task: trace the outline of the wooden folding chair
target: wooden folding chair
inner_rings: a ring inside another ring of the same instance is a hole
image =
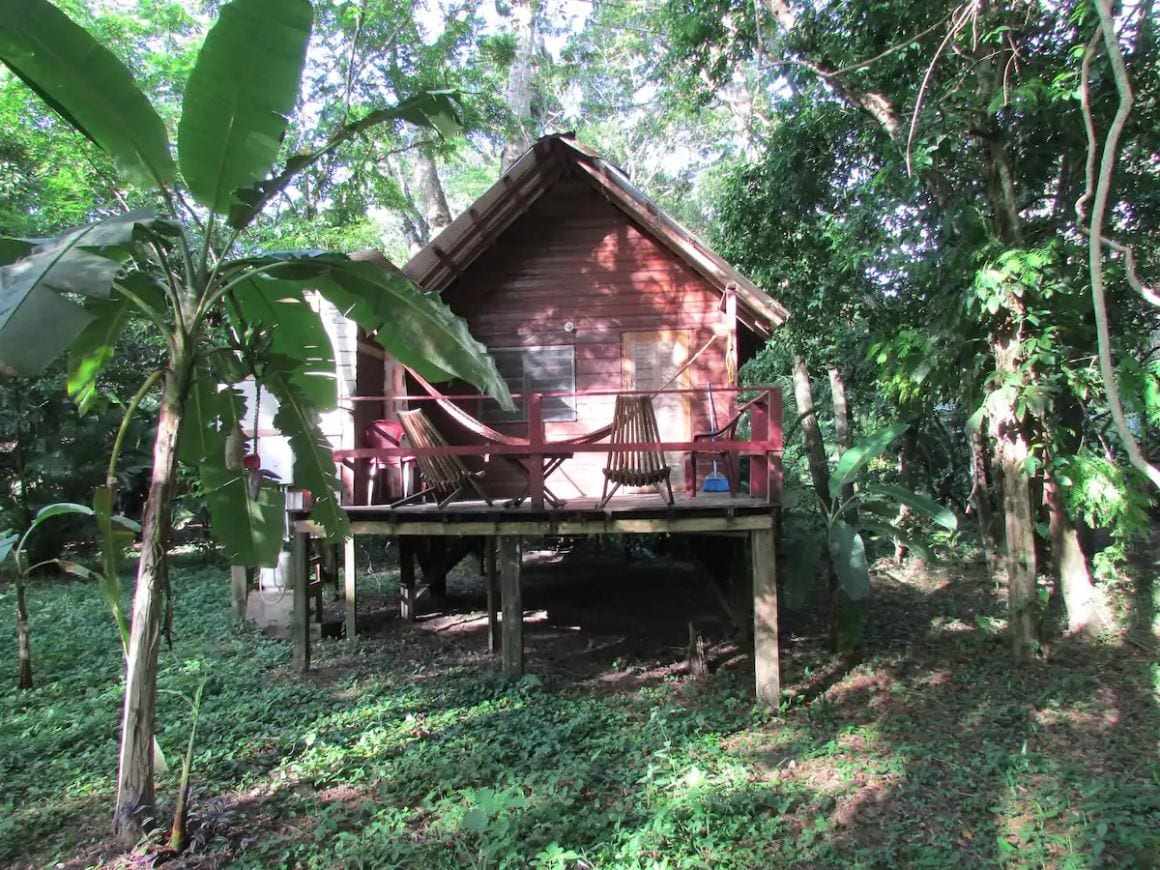
[[[636,486],[652,485],[663,498],[667,493],[661,486],[662,481],[667,489],[668,505],[675,503],[670,479],[671,468],[667,465],[663,451],[646,445],[660,443],[660,434],[650,396],[617,396],[610,436],[610,444],[633,444],[642,445],[628,451],[610,452],[603,474],[605,478],[604,491],[600,505],[602,509],[621,485]],[[614,484],[609,492],[609,483]]]
[[[457,455],[445,454],[441,455],[418,455],[415,459],[426,487],[419,492],[393,503],[391,507],[398,507],[417,501],[432,493],[441,509],[463,493],[469,485],[490,506],[493,502],[478,481],[484,475],[484,471],[471,472]],[[422,410],[398,411],[397,416],[412,446],[418,448],[433,448],[449,446],[442,434],[435,428]]]

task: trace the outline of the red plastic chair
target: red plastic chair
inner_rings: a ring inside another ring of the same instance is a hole
[[[408,466],[413,466],[413,458],[395,456],[393,457],[379,457],[370,459],[370,478],[367,491],[367,505],[375,504],[383,470],[387,471],[388,490],[386,502],[392,502],[398,495],[390,491],[390,469],[397,469],[403,496],[408,495]],[[368,424],[363,430],[362,439],[365,447],[383,449],[400,447],[404,434],[403,426],[396,421],[386,420],[376,420]]]

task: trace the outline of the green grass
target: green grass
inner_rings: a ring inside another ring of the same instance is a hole
[[[174,648],[162,650],[159,740],[174,763],[185,743],[189,694],[208,676],[194,769],[194,862],[329,867],[577,866],[577,857],[593,867],[931,866],[1007,863],[1018,866],[1149,866],[1160,852],[1160,767],[1157,763],[1157,670],[1154,658],[1132,645],[1060,647],[1050,660],[1016,669],[986,618],[1002,615],[991,585],[963,577],[877,579],[871,658],[848,672],[807,641],[787,641],[787,679],[796,696],[780,719],[750,705],[745,667],[721,670],[705,683],[663,680],[632,691],[571,684],[556,673],[505,683],[485,654],[389,623],[383,639],[322,643],[309,679],[290,673],[288,645],[230,627],[226,571],[189,562],[175,572]],[[119,655],[114,631],[96,589],[80,583],[39,584],[32,597],[37,689],[27,694],[0,687],[0,863],[98,862],[115,857],[105,842],[117,751]],[[175,773],[159,780],[162,796],[172,799]],[[14,652],[10,624],[0,638]]]

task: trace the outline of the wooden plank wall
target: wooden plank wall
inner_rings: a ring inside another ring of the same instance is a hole
[[[575,345],[578,389],[626,389],[621,338],[624,332],[666,329],[690,330],[690,357],[708,341],[723,321],[718,290],[583,181],[575,177],[562,179],[546,193],[442,294],[449,307],[468,320],[473,335],[490,347]],[[561,496],[600,495],[604,454],[581,454],[552,476],[549,485]],[[594,397],[580,400],[576,422],[550,422],[546,427],[549,441],[595,430],[611,421],[614,398]],[[718,339],[686,372],[690,386],[725,385],[725,339]],[[702,393],[692,398],[692,433],[711,429],[708,398]],[[717,420],[725,422],[735,406],[731,395],[717,395]],[[446,420],[441,427],[453,443],[467,443],[472,439]],[[496,427],[511,434],[526,435],[526,424],[507,424]],[[495,480],[513,477],[497,467],[488,473],[496,490]],[[661,433],[668,440],[685,440],[691,432]],[[683,468],[675,468],[674,488],[683,484]],[[567,322],[574,323],[574,332],[564,329]],[[708,462],[702,459],[701,477]]]

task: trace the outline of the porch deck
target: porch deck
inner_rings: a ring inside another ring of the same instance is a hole
[[[772,528],[777,505],[745,494],[736,495],[699,493],[693,496],[678,492],[671,507],[654,494],[616,496],[601,509],[598,497],[577,497],[557,507],[534,508],[529,499],[519,506],[507,507],[499,500],[490,505],[481,500],[457,501],[441,508],[433,502],[395,507],[377,505],[345,507],[355,535],[424,536],[454,536],[628,534],[747,531]],[[317,531],[305,511],[292,512],[295,532],[306,533]]]

